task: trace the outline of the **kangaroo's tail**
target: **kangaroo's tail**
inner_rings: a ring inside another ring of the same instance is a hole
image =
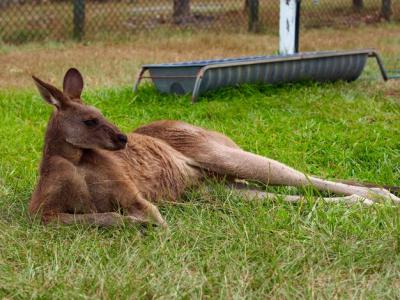
[[[331,181],[333,181],[342,183],[355,186],[367,187],[374,188],[383,188],[398,196],[400,195],[400,186],[396,186],[384,185],[374,183],[366,182],[359,182],[351,180],[345,180],[335,179]]]

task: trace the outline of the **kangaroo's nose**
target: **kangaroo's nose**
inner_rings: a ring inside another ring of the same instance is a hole
[[[124,134],[118,134],[117,137],[118,141],[124,144],[128,143],[127,142],[127,136]]]

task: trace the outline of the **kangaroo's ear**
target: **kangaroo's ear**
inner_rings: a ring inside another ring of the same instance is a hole
[[[53,105],[59,109],[61,109],[67,105],[68,104],[68,100],[60,90],[53,86],[49,84],[44,82],[38,78],[34,76],[32,76],[33,79],[43,99],[50,104]]]
[[[80,100],[81,95],[84,85],[83,78],[81,74],[78,70],[74,68],[70,68],[66,73],[64,77],[63,84],[63,92],[72,100]]]

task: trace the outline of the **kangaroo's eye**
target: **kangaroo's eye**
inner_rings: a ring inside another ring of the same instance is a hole
[[[83,123],[87,126],[91,127],[97,125],[98,123],[98,119],[95,118],[93,119],[84,120]]]

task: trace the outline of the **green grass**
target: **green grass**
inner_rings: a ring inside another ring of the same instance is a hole
[[[36,179],[46,123],[51,109],[42,102],[35,90],[20,92],[0,89],[0,298],[82,299],[219,298],[252,298],[396,298],[400,297],[400,208],[387,204],[365,207],[360,205],[328,204],[311,200],[297,204],[289,204],[278,201],[262,201],[246,202],[235,195],[224,193],[216,186],[211,197],[203,197],[196,190],[189,192],[180,205],[165,204],[159,208],[170,226],[169,231],[131,227],[109,229],[87,228],[78,226],[48,227],[30,222],[27,216],[27,204]],[[400,100],[384,94],[377,83],[364,79],[353,83],[287,85],[278,87],[262,86],[244,86],[208,94],[195,105],[191,105],[188,97],[160,95],[150,86],[144,86],[138,95],[133,95],[129,87],[85,92],[84,98],[102,110],[105,115],[125,131],[156,119],[179,119],[226,133],[245,149],[277,159],[305,172],[329,178],[349,178],[380,183],[400,185]]]

